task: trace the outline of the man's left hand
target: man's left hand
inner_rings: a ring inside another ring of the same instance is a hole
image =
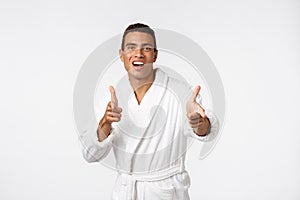
[[[208,118],[207,118],[205,114],[205,110],[202,107],[196,100],[201,88],[200,86],[196,86],[196,87],[193,92],[193,94],[186,104],[187,112],[187,118],[188,116],[190,126],[191,126],[196,134],[200,136],[204,136],[207,135],[210,127],[210,122]]]

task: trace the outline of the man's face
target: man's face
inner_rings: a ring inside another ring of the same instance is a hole
[[[124,43],[124,50],[119,51],[121,61],[123,62],[126,69],[131,78],[140,79],[147,79],[153,72],[153,64],[156,60],[157,56],[157,51],[154,52],[154,41],[151,35],[147,33],[139,32],[130,32],[125,36]]]

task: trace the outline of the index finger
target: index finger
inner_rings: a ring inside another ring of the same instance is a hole
[[[118,100],[117,99],[115,90],[113,86],[109,86],[109,88],[111,95],[111,105],[112,109],[115,109],[118,105]]]

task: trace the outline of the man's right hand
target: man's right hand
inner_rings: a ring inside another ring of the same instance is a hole
[[[111,100],[108,104],[104,115],[99,124],[97,134],[98,132],[98,139],[100,142],[107,138],[110,132],[111,128],[111,124],[114,122],[118,122],[121,120],[121,116],[122,108],[118,107],[118,101],[117,99],[115,90],[113,86],[111,86],[110,85],[109,90],[111,94]]]

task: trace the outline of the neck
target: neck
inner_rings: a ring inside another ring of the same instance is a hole
[[[139,105],[146,93],[149,89],[154,81],[154,73],[153,73],[146,79],[133,79],[135,78],[130,79],[130,82],[133,89],[135,93],[136,98],[138,102]]]

